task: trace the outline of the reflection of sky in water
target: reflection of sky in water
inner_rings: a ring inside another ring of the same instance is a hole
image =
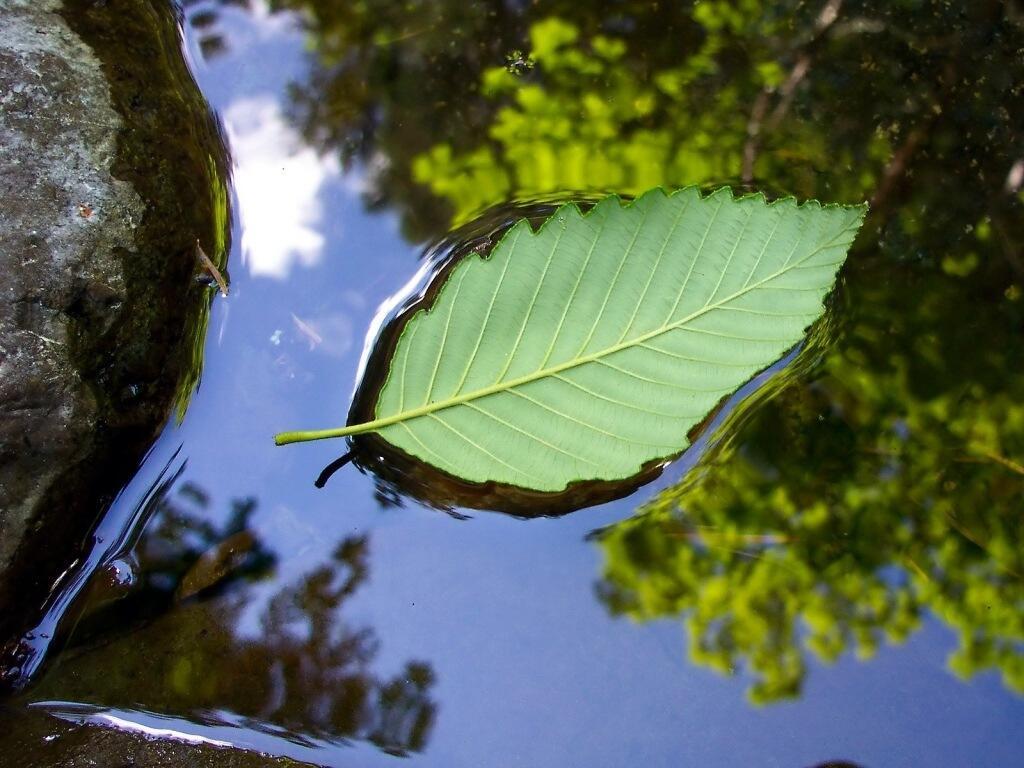
[[[260,77],[252,78],[250,70],[239,70],[229,55],[204,59],[194,40],[190,57],[208,99],[216,106],[226,127],[232,154],[234,179],[241,230],[241,261],[252,275],[286,279],[295,265],[309,267],[318,264],[324,248],[322,192],[325,185],[339,180],[338,162],[331,156],[323,157],[304,144],[283,113],[281,98],[288,83],[302,77],[306,68],[302,51],[302,34],[293,14],[270,14],[263,3],[255,3],[250,13],[227,5],[220,10],[220,24],[230,29],[230,44],[234,50],[247,50],[251,56],[274,65],[260,68]]]
[[[318,230],[323,214],[318,198],[322,187],[331,177],[337,175],[337,163],[303,146],[297,134],[285,121],[275,100],[270,97],[262,96],[233,101],[223,113],[234,162],[234,178],[242,234],[241,251],[244,265],[253,276],[265,276],[286,279],[294,264],[308,267],[316,265],[321,257],[325,240]]]
[[[344,607],[346,624],[372,627],[381,647],[373,666],[383,676],[393,675],[410,659],[427,660],[437,675],[438,718],[425,752],[412,762],[437,766],[804,765],[844,756],[870,766],[969,766],[977,753],[1002,766],[1019,759],[1019,729],[1024,703],[1008,694],[991,673],[964,684],[942,667],[955,642],[951,632],[930,621],[901,648],[885,647],[867,664],[847,656],[827,670],[813,659],[802,699],[757,710],[745,701],[746,679],[728,679],[689,663],[679,622],[656,622],[642,626],[611,618],[593,594],[601,566],[600,550],[583,539],[590,530],[620,519],[678,476],[678,470],[626,499],[557,519],[524,522],[485,512],[464,523],[409,502],[405,508],[382,510],[374,499],[372,479],[346,467],[320,492],[311,484],[319,469],[345,449],[340,440],[276,448],[271,437],[279,430],[334,426],[344,421],[365,333],[380,304],[405,284],[418,268],[420,249],[403,241],[391,214],[367,214],[359,197],[358,168],[344,177],[333,159],[318,157],[286,122],[285,87],[305,72],[301,34],[288,15],[249,14],[224,5],[218,23],[230,31],[228,53],[205,62],[192,51],[199,82],[226,124],[234,146],[241,235],[231,259],[231,297],[215,300],[202,385],[181,427],[168,427],[136,482],[120,497],[115,514],[132,506],[180,443],[188,465],[177,486],[190,481],[211,493],[210,518],[222,524],[231,498],[257,497],[252,529],[279,557],[275,578],[245,587],[250,603],[237,633],[256,639],[266,602],[285,584],[293,583],[328,559],[342,538],[366,532],[370,540],[370,579]],[[392,761],[383,753],[358,751],[361,766]],[[339,747],[335,765],[354,755]],[[245,67],[234,57],[245,49]]]

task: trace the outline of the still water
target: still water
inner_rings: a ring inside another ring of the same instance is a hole
[[[187,2],[182,12],[185,50],[200,88],[225,125],[233,158],[234,230],[229,296],[214,299],[200,384],[180,422],[171,422],[96,530],[95,574],[76,600],[84,614],[76,631],[21,700],[71,722],[164,732],[320,765],[529,766],[811,766],[844,759],[861,766],[1012,766],[1024,762],[1024,269],[1021,183],[1024,176],[1024,19],[1012,4],[903,2],[487,3],[288,0],[271,7],[255,2]],[[834,202],[872,201],[872,213],[849,258],[830,309],[828,340],[797,373],[774,372],[738,397],[709,439],[629,496],[555,517],[432,509],[349,465],[318,490],[312,480],[346,448],[339,440],[275,448],[275,431],[344,423],[367,340],[423,272],[428,246],[484,209],[510,202],[725,182]]]

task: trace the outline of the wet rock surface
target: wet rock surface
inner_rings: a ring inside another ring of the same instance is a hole
[[[73,360],[75,313],[92,311],[101,325],[113,322],[126,287],[116,250],[132,248],[134,223],[141,220],[144,204],[133,188],[110,175],[121,121],[112,105],[104,79],[96,77],[100,62],[55,12],[57,3],[4,2],[5,23],[0,33],[0,99],[4,116],[0,126],[0,163],[6,211],[0,229],[0,268],[4,277],[0,316],[0,447],[0,569],[9,567],[20,542],[30,533],[37,511],[66,470],[87,458],[98,418],[98,405]]]
[[[196,241],[223,268],[226,233],[225,153],[218,131],[181,58],[176,26],[168,8],[141,0],[61,4],[56,0],[0,0],[0,186],[5,201],[0,230],[0,645],[30,627],[53,581],[74,561],[93,522],[131,473],[175,405],[187,397],[198,374],[200,344],[212,291],[196,281]]]
[[[184,765],[194,768],[271,768],[308,765],[287,759],[268,757],[257,753],[205,744],[188,743],[169,739],[148,738],[144,735],[94,726],[73,726],[41,712],[23,711],[9,719],[10,725],[16,725],[20,744],[17,755],[0,755],[0,765],[30,765],[34,768],[90,768],[96,766],[106,766],[110,768],[179,768]],[[20,762],[6,763],[7,758]]]

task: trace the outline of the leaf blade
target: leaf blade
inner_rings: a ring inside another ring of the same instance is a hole
[[[638,471],[644,463],[676,453],[687,447],[685,433],[722,399],[791,348],[823,310],[822,303],[863,218],[863,207],[827,207],[788,199],[769,204],[756,195],[735,199],[727,188],[705,197],[691,187],[669,195],[657,189],[625,205],[615,197],[605,198],[585,215],[573,204],[560,207],[535,233],[524,220],[512,227],[486,259],[472,254],[451,271],[429,310],[418,310],[405,324],[379,395],[373,421],[316,434],[331,437],[374,431],[404,451],[460,478],[478,482],[492,480],[541,491],[559,491],[575,479],[620,479]],[[484,312],[459,305],[467,305],[477,296],[489,296]],[[451,434],[451,442],[440,438],[437,422]],[[423,394],[410,400],[407,388]]]

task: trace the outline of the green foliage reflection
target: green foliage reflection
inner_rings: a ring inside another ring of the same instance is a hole
[[[765,702],[799,694],[810,654],[829,661],[848,651],[870,656],[880,641],[907,639],[928,611],[956,630],[960,646],[949,664],[960,675],[995,668],[1010,688],[1024,690],[1021,498],[1024,465],[1023,212],[1021,187],[1024,176],[1024,27],[1018,3],[988,0],[949,4],[932,0],[820,0],[585,3],[553,0],[511,5],[503,1],[278,0],[274,7],[303,13],[312,51],[313,75],[295,87],[292,116],[312,145],[363,165],[369,205],[396,210],[410,239],[436,238],[483,206],[578,191],[588,194],[741,179],[767,189],[836,202],[873,201],[863,245],[844,269],[839,335],[812,383],[791,385],[736,436],[732,450],[604,536],[607,568],[599,591],[611,610],[640,619],[684,615],[695,661],[727,671],[745,667],[755,676],[752,698]]]
[[[742,431],[738,445],[644,506],[638,517],[611,527],[600,539],[607,564],[598,592],[610,610],[643,621],[677,614],[685,620],[692,661],[728,674],[744,670],[754,677],[749,697],[759,704],[800,695],[809,653],[828,663],[849,651],[868,659],[882,640],[906,640],[928,611],[957,632],[960,648],[947,660],[951,670],[962,677],[995,668],[1009,688],[1024,693],[1024,468],[1008,457],[1024,455],[1024,378],[1006,373],[1020,370],[1020,352],[1013,340],[1017,315],[999,303],[980,311],[969,328],[957,330],[960,319],[945,313],[967,286],[945,275],[916,280],[921,300],[910,323],[900,296],[880,275],[864,270],[849,285],[854,300],[870,307],[849,326],[841,343],[824,360],[819,380],[791,386]],[[979,337],[991,344],[985,360],[968,369],[962,365]],[[891,284],[911,277],[910,270],[887,269]]]
[[[436,238],[483,206],[577,191],[592,194],[740,180],[807,198],[854,203],[873,195],[875,210],[899,218],[928,209],[936,229],[978,221],[1019,156],[1019,127],[1024,121],[1024,60],[1017,54],[1024,42],[1019,13],[1000,0],[980,0],[967,5],[919,0],[730,1],[585,3],[543,0],[516,8],[500,0],[335,3],[327,0],[277,0],[273,9],[299,11],[305,22],[314,67],[307,81],[294,84],[291,114],[310,144],[364,165],[368,204],[396,208],[410,238]],[[205,36],[221,34],[206,14],[199,14]],[[912,177],[917,206],[901,212]]]
[[[215,525],[216,511],[206,489],[187,481],[174,488],[177,475],[160,488],[147,514],[153,517],[122,570],[133,573],[131,579],[115,578],[117,570],[103,570],[95,577],[90,595],[92,606],[61,664],[41,680],[35,694],[43,699],[70,700],[189,716],[222,711],[248,718],[253,729],[266,728],[300,742],[311,737],[336,742],[361,739],[392,755],[405,756],[425,750],[437,718],[436,675],[430,663],[411,658],[387,677],[377,670],[382,642],[374,627],[352,621],[350,603],[371,576],[371,542],[367,535],[349,535],[337,543],[329,557],[316,561],[298,577],[285,580],[275,573],[279,557],[251,523],[259,504],[256,498],[233,499],[223,525]],[[110,629],[127,627],[132,630],[113,637]]]
[[[598,33],[582,40],[578,24],[555,16],[531,24],[528,36],[538,75],[527,80],[502,66],[485,69],[481,77],[481,96],[500,105],[488,130],[488,142],[460,151],[443,142],[415,158],[412,165],[414,179],[451,202],[459,221],[495,201],[536,197],[573,190],[612,190],[633,195],[657,185],[680,186],[728,178],[737,174],[744,143],[747,117],[741,94],[779,80],[779,66],[771,61],[758,62],[740,77],[720,83],[709,109],[693,109],[692,98],[719,71],[715,56],[726,47],[725,36],[746,30],[755,36],[761,28],[748,1],[719,18],[717,12],[730,10],[725,4],[705,3],[696,17],[707,31],[702,42],[672,65],[651,69],[631,55],[623,39]]]

